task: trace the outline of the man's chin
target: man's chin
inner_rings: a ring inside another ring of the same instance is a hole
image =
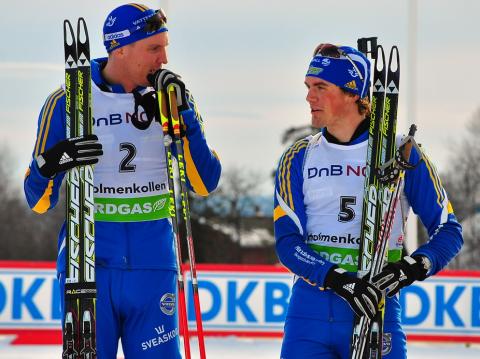
[[[311,126],[314,128],[319,129],[324,127],[324,124],[322,120],[314,117],[315,116],[312,116],[311,121]]]

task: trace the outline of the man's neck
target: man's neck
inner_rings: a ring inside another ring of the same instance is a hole
[[[101,72],[102,76],[107,83],[113,85],[120,85],[123,87],[124,91],[128,93],[133,91],[137,86],[133,82],[126,80],[129,78],[123,72],[120,66],[118,66],[110,57]]]
[[[336,127],[328,127],[325,132],[325,135],[328,141],[332,143],[343,144],[349,143],[360,135],[366,130],[368,129],[368,121],[364,118],[360,117],[355,121],[348,123],[348,126]]]

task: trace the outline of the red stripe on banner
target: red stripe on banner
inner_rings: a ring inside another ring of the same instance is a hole
[[[286,268],[281,265],[253,265],[231,264],[197,264],[197,269],[201,271],[208,272],[218,271],[227,272],[250,272],[273,273],[290,273]],[[185,270],[189,270],[188,264],[183,264]]]
[[[10,344],[15,345],[53,345],[62,344],[62,335],[61,330],[57,329],[34,330],[28,329],[0,329],[0,335],[11,335],[15,337]]]
[[[217,271],[238,272],[288,273],[290,273],[289,270],[282,265],[254,265],[232,264],[208,264],[205,263],[201,264],[197,264],[197,268],[202,271],[209,272]],[[29,269],[56,269],[56,262],[50,261],[4,261],[0,260],[0,268]],[[467,277],[480,278],[480,271],[460,270],[447,270],[438,273],[434,276],[447,277]],[[185,269],[188,270],[189,268],[188,264],[184,264]]]
[[[24,269],[55,269],[56,267],[56,262],[48,261],[4,261],[0,260],[0,268]]]
[[[275,332],[253,331],[215,331],[207,330],[203,333],[208,337],[224,337],[233,336],[237,337],[258,338],[283,338],[283,332]]]
[[[480,271],[460,270],[446,270],[439,273],[431,278],[435,278],[435,276],[446,277],[468,277],[479,278],[480,276]]]
[[[0,335],[4,335],[13,336],[14,338],[10,344],[13,345],[58,345],[62,344],[62,335],[61,330],[57,329],[48,330],[12,329],[0,330]],[[219,331],[205,330],[204,335],[208,337],[226,337],[230,336],[250,338],[283,338],[283,332],[246,331]],[[197,336],[197,331],[190,331],[189,336]]]
[[[410,341],[432,342],[453,343],[480,343],[480,337],[476,336],[467,336],[445,335],[427,335],[411,334],[407,334],[407,340]]]
[[[60,345],[62,342],[61,330],[31,330],[27,329],[7,330],[0,330],[0,335],[11,335],[16,338],[10,344],[15,345]],[[438,335],[426,335],[410,334],[406,336],[409,341],[426,342],[461,343],[480,343],[480,337],[472,336]],[[210,337],[224,337],[231,336],[253,338],[283,338],[283,332],[246,331],[219,331],[205,330],[204,335]],[[194,336],[197,335],[196,331],[191,331],[189,335]]]

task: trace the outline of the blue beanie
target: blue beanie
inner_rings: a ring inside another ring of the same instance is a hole
[[[147,32],[144,28],[148,20],[158,13],[154,10],[150,9],[145,5],[130,3],[118,7],[111,11],[104,22],[103,33],[104,44],[108,53],[123,46],[163,32],[168,31],[166,27],[166,23],[157,29],[151,32]]]
[[[370,62],[364,54],[354,48],[346,46],[341,46],[337,48],[341,50],[342,55],[338,58],[327,56],[323,56],[318,53],[312,59],[307,72],[306,76],[315,77],[319,78],[334,84],[347,91],[359,95],[361,99],[366,96],[369,89],[370,81]],[[355,66],[351,63],[353,62]]]

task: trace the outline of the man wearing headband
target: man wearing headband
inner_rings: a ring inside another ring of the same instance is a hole
[[[287,149],[281,158],[277,169],[274,202],[274,223],[277,253],[280,260],[296,277],[286,318],[281,359],[306,358],[349,358],[354,315],[373,317],[377,310],[382,290],[388,289],[384,321],[383,358],[406,358],[406,337],[400,325],[400,306],[397,294],[401,288],[439,272],[458,253],[463,243],[461,228],[455,217],[450,203],[433,166],[427,157],[413,148],[410,159],[413,163],[423,159],[415,169],[406,172],[404,185],[389,241],[389,262],[380,274],[375,277],[372,284],[356,276],[360,238],[364,189],[364,171],[366,163],[370,106],[368,98],[370,83],[370,62],[363,54],[351,47],[322,44],[315,51],[306,74],[307,100],[310,107],[312,127],[321,128],[321,133],[300,140]],[[403,224],[410,208],[419,215],[429,234],[431,240],[409,255],[402,258],[403,238]]]
[[[62,87],[50,94],[40,112],[36,145],[25,181],[25,193],[30,206],[36,213],[44,213],[56,206],[65,171],[80,164],[95,164],[94,171],[96,212],[95,217],[97,306],[96,310],[97,350],[99,359],[116,359],[119,338],[126,358],[140,359],[153,358],[180,358],[178,324],[176,306],[176,267],[171,220],[166,206],[152,210],[168,196],[168,182],[162,129],[156,118],[156,93],[150,85],[149,78],[162,78],[176,85],[180,92],[178,98],[179,110],[185,122],[182,127],[187,176],[190,188],[199,195],[205,196],[215,189],[219,180],[221,167],[215,152],[207,145],[202,121],[192,97],[179,76],[163,68],[167,63],[168,34],[165,15],[162,10],[155,11],[143,5],[131,3],[117,7],[106,18],[103,29],[104,44],[109,57],[91,60],[92,88],[93,135],[66,140],[65,95]],[[60,280],[62,302],[65,277],[65,224],[59,235],[57,270]]]

